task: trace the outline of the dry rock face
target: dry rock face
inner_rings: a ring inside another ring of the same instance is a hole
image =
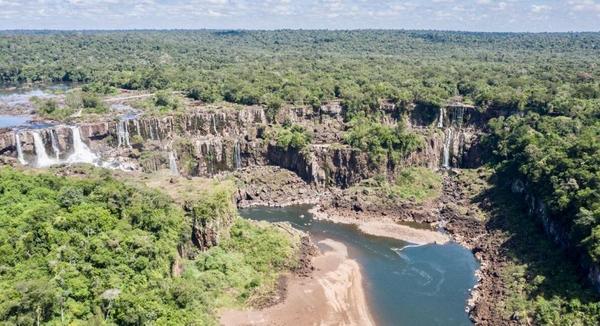
[[[319,193],[312,187],[294,173],[288,170],[273,166],[257,166],[242,169],[235,172],[234,175],[238,181],[238,190],[236,194],[237,207],[262,206],[283,206],[299,204],[313,204],[318,202]]]
[[[74,126],[60,125],[38,130],[0,131],[0,157],[5,161],[12,162],[7,156],[34,165],[42,153],[61,163],[74,153],[74,127],[79,130],[80,138],[87,147],[101,159],[128,163],[128,167],[149,172],[165,168],[190,176],[211,176],[226,171],[234,171],[244,167],[273,165],[291,170],[307,182],[321,186],[348,187],[364,179],[380,174],[391,175],[406,166],[424,166],[435,170],[446,162],[448,166],[476,166],[478,162],[477,145],[483,119],[472,107],[448,107],[429,118],[419,117],[412,112],[409,116],[409,128],[423,135],[425,146],[399,162],[373,162],[368,154],[341,144],[341,140],[346,127],[342,117],[344,113],[339,103],[333,102],[316,109],[310,107],[284,108],[272,119],[268,119],[265,110],[260,107],[226,108],[219,109],[199,108],[183,113],[175,113],[165,116],[142,116],[78,124]],[[314,143],[301,151],[280,148],[268,137],[270,125],[285,124],[299,124],[314,135]],[[405,119],[401,110],[389,103],[382,103],[382,123],[391,124],[404,123]],[[34,134],[39,134],[43,144],[36,146]]]

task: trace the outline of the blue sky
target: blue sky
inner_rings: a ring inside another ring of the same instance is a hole
[[[554,31],[600,31],[600,0],[420,0],[263,0],[137,0],[0,0],[0,29],[104,29],[169,28],[270,29],[288,28],[297,29],[355,29],[360,28],[429,29],[484,31],[529,31],[533,32]]]

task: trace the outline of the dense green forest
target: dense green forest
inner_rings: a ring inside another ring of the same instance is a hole
[[[132,325],[155,324],[201,325],[216,324],[215,315],[218,308],[243,305],[271,288],[279,271],[293,266],[295,250],[289,237],[271,226],[259,225],[237,218],[219,246],[200,252],[191,260],[178,257],[178,246],[190,242],[191,222],[182,208],[165,195],[140,186],[123,184],[108,175],[85,178],[56,177],[49,174],[28,174],[5,168],[0,171],[0,320],[14,325],[53,324],[105,324]],[[230,192],[221,190],[214,194],[196,199],[194,210],[203,216],[214,218],[225,212],[236,212]],[[185,265],[183,274],[177,277],[172,270],[176,260]]]
[[[485,107],[492,105],[521,109],[527,107],[561,113],[584,100],[597,99],[600,93],[597,77],[600,68],[597,63],[600,50],[600,33],[552,34],[524,34],[394,31],[208,31],[85,32],[0,32],[0,81],[7,83],[50,81],[94,82],[126,89],[172,89],[187,92],[191,97],[209,102],[223,100],[244,104],[263,104],[276,107],[283,103],[314,104],[336,98],[342,98],[346,106],[355,110],[376,106],[378,98],[389,98],[403,104],[415,102],[438,105],[455,95],[463,95],[469,100]]]
[[[489,153],[484,160],[519,174],[550,204],[550,212],[568,226],[574,243],[585,248],[593,262],[600,261],[599,133],[600,101],[600,33],[553,33],[531,34],[416,31],[231,31],[204,30],[196,31],[46,32],[0,32],[0,81],[7,84],[38,82],[88,82],[85,98],[91,108],[99,109],[90,93],[105,93],[114,88],[182,91],[191,98],[207,102],[226,101],[243,104],[263,104],[273,111],[287,103],[316,106],[331,99],[341,99],[348,119],[354,119],[354,127],[345,135],[348,143],[378,156],[387,151],[396,158],[418,148],[419,140],[399,129],[393,130],[363,119],[384,100],[392,100],[403,110],[438,107],[456,96],[462,96],[464,102],[476,104],[480,111],[497,111],[505,115],[518,114],[493,120],[489,127],[491,134],[485,142]],[[302,147],[311,138],[299,130],[283,128],[277,136],[281,146]],[[165,93],[158,92],[148,105],[171,109],[180,106]]]
[[[562,116],[541,115],[531,112],[523,116],[500,117],[489,122],[490,134],[486,140],[491,151],[490,160],[499,170],[502,175],[514,179],[519,178],[527,183],[528,189],[547,204],[546,213],[567,232],[568,242],[585,252],[585,260],[596,264],[600,263],[600,106],[585,108],[577,108],[572,115]]]
[[[530,191],[547,204],[547,213],[567,231],[568,243],[578,251],[585,262],[600,264],[600,33],[554,33],[530,34],[414,31],[203,31],[40,32],[0,32],[0,82],[6,84],[42,82],[86,82],[89,93],[109,93],[115,88],[159,91],[151,104],[167,111],[181,106],[164,91],[179,91],[193,99],[208,102],[224,101],[248,105],[261,104],[274,111],[287,104],[317,106],[331,100],[341,100],[351,128],[344,137],[347,143],[377,156],[386,155],[396,158],[422,146],[420,139],[400,127],[395,129],[368,120],[383,100],[392,101],[401,112],[425,108],[436,109],[458,96],[487,116],[497,116],[484,127],[489,134],[481,143],[486,154],[481,158],[509,182],[516,178],[525,181]],[[2,247],[10,245],[31,255],[22,263],[9,250],[1,249],[2,266],[20,266],[22,275],[2,267],[2,291],[8,291],[5,280],[25,282],[11,292],[0,305],[0,316],[20,316],[28,321],[38,318],[59,318],[61,309],[78,298],[89,298],[89,304],[71,307],[69,318],[107,314],[109,302],[97,297],[112,286],[110,277],[98,277],[95,257],[78,258],[86,264],[73,275],[68,268],[58,279],[54,271],[62,267],[58,248],[43,246],[54,237],[84,237],[90,225],[98,235],[104,226],[93,223],[74,233],[63,234],[72,216],[80,214],[97,216],[111,225],[119,225],[142,236],[148,232],[159,246],[124,263],[131,270],[140,264],[146,268],[139,282],[133,277],[132,291],[152,291],[153,304],[176,305],[172,293],[163,297],[161,291],[171,291],[169,286],[150,290],[148,285],[168,278],[167,262],[179,237],[182,224],[179,213],[166,220],[123,220],[123,207],[118,206],[128,188],[111,183],[83,182],[73,190],[66,181],[49,177],[20,179],[12,172],[3,172],[1,183],[10,183],[11,190],[2,187],[2,221],[10,227],[2,228]],[[281,147],[303,148],[312,136],[297,126],[282,126],[274,136]],[[151,210],[156,217],[172,209],[163,199],[143,207],[148,197],[133,197],[144,210]],[[82,202],[61,203],[61,192],[83,190]],[[116,199],[101,203],[94,198],[106,187],[118,188]],[[43,302],[46,295],[62,297],[60,306],[40,307],[31,302]],[[16,230],[39,242],[9,239],[8,235]],[[117,318],[124,307],[115,304],[110,306],[111,318]],[[68,275],[84,283],[64,289]],[[61,212],[65,220],[49,221],[50,212]],[[39,285],[51,283],[47,294]],[[101,280],[102,287],[91,281],[94,276]],[[149,255],[160,256],[162,260],[148,260]],[[44,263],[37,269],[32,267],[36,260]],[[235,258],[225,255],[223,265]],[[192,302],[188,309],[200,309]],[[5,216],[21,216],[14,221]],[[31,223],[31,215],[40,217]],[[31,289],[31,294],[18,294]]]

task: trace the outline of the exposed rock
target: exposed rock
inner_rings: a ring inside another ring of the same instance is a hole
[[[284,206],[302,204],[312,204],[317,202],[319,195],[317,191],[294,173],[288,170],[273,166],[268,166],[260,167],[256,166],[238,170],[233,174],[237,180],[238,190],[236,194],[236,199],[238,207],[260,206]]]
[[[422,135],[425,140],[425,146],[398,162],[373,162],[367,154],[340,144],[346,125],[343,119],[344,112],[336,101],[318,108],[306,107],[284,108],[269,122],[262,107],[224,108],[195,108],[187,112],[161,116],[126,117],[119,120],[105,120],[78,124],[82,141],[104,161],[117,161],[132,168],[150,172],[170,167],[170,154],[177,158],[176,164],[180,174],[194,176],[210,176],[226,171],[233,171],[243,167],[271,164],[291,170],[308,182],[323,186],[347,187],[361,180],[380,174],[392,175],[405,166],[424,166],[434,169],[439,168],[444,162],[443,154],[447,152],[450,166],[476,166],[478,162],[477,141],[481,124],[475,117],[475,111],[471,110],[460,115],[449,107],[440,121],[454,132],[433,129],[436,119],[409,119],[411,128]],[[269,123],[290,123],[299,124],[314,135],[314,144],[301,151],[277,148],[265,138]],[[48,156],[56,155],[56,160],[62,162],[73,153],[73,135],[71,126],[59,125],[35,131],[40,134],[44,145],[43,149]],[[16,136],[19,136],[22,160],[31,163],[35,162],[37,155],[31,130],[22,130],[17,133],[9,130],[0,131],[0,156],[17,157]],[[381,103],[382,122],[388,124],[403,123],[402,110],[391,103]]]

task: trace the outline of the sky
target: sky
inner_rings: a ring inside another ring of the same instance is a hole
[[[193,0],[189,1],[175,0],[0,0],[0,29],[222,29],[423,29],[477,31],[528,32],[600,31],[600,0],[382,0]]]

